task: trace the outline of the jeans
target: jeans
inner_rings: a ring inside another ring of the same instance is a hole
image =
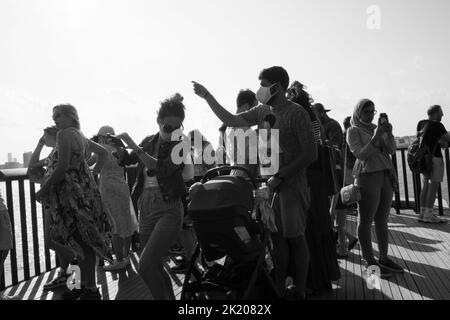
[[[146,283],[155,300],[163,300],[174,299],[174,296],[171,282],[163,266],[163,258],[168,255],[168,251],[176,239],[181,229],[183,210],[181,198],[167,202],[164,199],[160,190],[157,186],[156,188],[148,188],[144,190],[139,200],[139,211],[140,215],[139,232],[148,235],[148,239],[147,244],[143,243],[144,248],[141,255],[139,265],[139,273]]]
[[[388,171],[378,171],[380,172],[364,173],[360,175],[358,183],[361,193],[361,199],[358,205],[359,216],[358,229],[358,235],[364,260],[369,262],[374,260],[371,235],[371,227],[374,220],[375,222],[375,232],[378,240],[379,258],[386,259],[388,252],[388,218],[392,203],[393,194],[393,190]]]

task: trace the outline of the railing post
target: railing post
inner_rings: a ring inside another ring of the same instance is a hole
[[[438,190],[437,195],[438,193],[438,205],[439,215],[442,216],[443,216],[443,206],[442,195],[442,191],[441,184],[439,184]]]
[[[51,264],[51,258],[50,253],[47,242],[45,241],[45,237],[44,240],[44,249],[45,265],[45,269],[46,271],[50,271],[52,269]],[[45,228],[46,221],[46,217],[45,217],[47,213],[44,207],[44,205],[41,205],[42,215],[42,225],[44,226],[43,229]]]
[[[17,251],[15,235],[14,211],[12,191],[12,183],[9,179],[6,182],[6,191],[7,205],[10,218],[12,227],[13,241],[13,248],[10,252],[11,269],[12,285],[16,285],[18,282],[17,256]]]
[[[30,181],[29,184],[30,195],[31,209],[32,231],[33,242],[33,246],[34,264],[35,274],[39,274],[41,273],[40,262],[40,250],[38,232],[37,215],[35,195],[35,185],[34,183]]]
[[[29,256],[28,247],[28,238],[27,223],[26,210],[25,201],[24,182],[24,178],[18,180],[19,186],[19,192],[20,214],[21,222],[22,244],[22,254],[23,262],[24,276],[25,280],[30,279]]]
[[[450,161],[449,148],[447,148],[446,147],[445,152],[446,169],[447,185],[448,197],[449,203],[446,204],[450,207]]]
[[[405,149],[401,149],[402,167],[403,176],[405,195],[406,206],[409,210],[410,206],[409,198],[408,185],[407,172],[405,154]]]
[[[395,190],[395,201],[396,213],[399,214],[400,214],[400,197],[399,190]],[[398,178],[398,172],[397,157],[396,152],[392,155],[392,159],[394,167],[395,172]]]

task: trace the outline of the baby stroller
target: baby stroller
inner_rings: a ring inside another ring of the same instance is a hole
[[[270,233],[264,226],[258,218],[252,220],[252,213],[254,205],[254,191],[257,187],[256,181],[251,177],[245,168],[225,166],[212,169],[205,174],[202,180],[191,193],[188,213],[193,222],[193,226],[197,237],[197,245],[185,277],[180,300],[219,300],[278,299],[279,297],[271,272],[275,267],[270,241]],[[245,171],[249,178],[229,175],[219,175],[232,169]]]

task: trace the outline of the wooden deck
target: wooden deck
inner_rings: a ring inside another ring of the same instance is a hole
[[[450,224],[432,225],[417,223],[417,216],[412,212],[406,211],[396,216],[393,210],[389,222],[390,244],[389,254],[405,267],[405,273],[381,281],[381,290],[369,290],[362,276],[361,258],[358,244],[347,260],[340,260],[341,278],[333,284],[333,290],[327,294],[315,299],[337,300],[446,300],[450,299]],[[125,271],[118,273],[111,273],[98,270],[97,275],[97,281],[104,299],[113,300],[143,300],[152,299],[151,294],[137,272],[138,257],[134,256],[132,260],[132,266]],[[18,294],[25,300],[59,300],[61,291],[47,292],[42,290],[42,285],[55,276],[56,271],[54,270],[5,290],[6,294]],[[180,296],[184,276],[171,274],[169,271],[177,298]],[[347,228],[355,234],[356,228],[356,217],[348,216]],[[166,270],[174,263],[169,260],[166,264]],[[374,251],[378,248],[374,242]],[[445,212],[448,219],[449,213]]]

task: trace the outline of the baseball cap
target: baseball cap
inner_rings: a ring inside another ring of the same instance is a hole
[[[312,108],[319,113],[325,112],[326,113],[332,111],[328,109],[323,108],[325,107],[320,103],[315,103],[317,104],[312,105]]]

